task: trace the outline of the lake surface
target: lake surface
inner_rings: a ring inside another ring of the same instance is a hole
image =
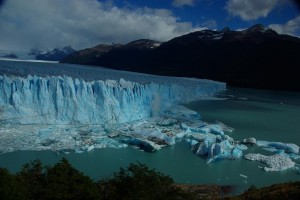
[[[19,151],[0,155],[0,167],[6,167],[12,172],[18,171],[23,164],[31,160],[38,159],[42,160],[46,164],[55,164],[60,158],[65,157],[78,169],[93,178],[97,179],[110,176],[121,167],[126,167],[129,163],[136,162],[146,163],[150,168],[154,168],[172,177],[177,183],[212,184],[222,184],[238,186],[238,193],[252,185],[262,186],[289,181],[300,181],[300,174],[295,170],[289,170],[281,172],[266,172],[257,166],[265,166],[260,163],[243,159],[234,161],[226,160],[207,164],[205,160],[194,155],[190,150],[189,144],[185,142],[180,142],[174,146],[166,148],[154,153],[146,153],[133,148],[111,149],[112,148],[91,151],[80,154],[71,153],[67,155],[58,154],[48,151]],[[290,92],[279,92],[237,88],[230,88],[219,96],[230,98],[226,100],[204,100],[193,102],[185,106],[191,109],[198,111],[201,115],[203,120],[209,122],[219,121],[234,128],[234,132],[227,134],[236,140],[240,140],[249,137],[254,137],[260,140],[277,141],[289,143],[294,143],[300,146],[300,133],[299,129],[300,115],[300,93]],[[252,147],[244,153],[257,151],[258,147]],[[264,150],[258,150],[262,153],[267,155],[271,153]],[[249,178],[243,178],[240,174],[246,175]]]

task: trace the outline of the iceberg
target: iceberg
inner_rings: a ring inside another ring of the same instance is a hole
[[[215,124],[204,124],[204,125],[200,123],[200,128],[192,127],[188,127],[189,133],[186,134],[186,141],[190,143],[191,149],[196,155],[207,159],[207,163],[213,162],[218,160],[229,159],[233,160],[240,159],[243,155],[243,151],[248,149],[246,146],[241,144],[237,144],[233,139],[223,132],[232,132],[233,130],[232,128],[228,127],[222,123],[218,122]]]

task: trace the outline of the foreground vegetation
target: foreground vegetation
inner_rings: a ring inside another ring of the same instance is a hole
[[[8,170],[0,168],[0,199],[25,199],[89,199],[108,200],[112,199],[116,200],[121,199],[127,200],[132,199],[147,200],[162,199],[166,200],[171,199],[221,199],[224,194],[223,186],[214,186],[176,185],[172,178],[154,170],[142,164],[130,164],[126,169],[122,168],[117,172],[113,174],[111,178],[94,181],[90,178],[72,167],[67,160],[64,158],[52,167],[44,165],[38,160],[25,164],[19,172],[15,174],[11,174]],[[242,195],[235,197],[227,197],[227,199],[268,199],[272,198],[277,199],[298,199],[300,195],[300,182],[291,183],[276,185],[266,188],[258,189],[252,187]]]

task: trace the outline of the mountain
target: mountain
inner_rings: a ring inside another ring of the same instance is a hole
[[[121,46],[123,45],[119,44],[115,44],[109,45],[105,44],[102,44],[89,48],[74,52],[74,53],[67,56],[63,58],[61,62],[70,63],[82,64],[93,63],[101,56],[112,50]]]
[[[64,58],[61,62],[69,63],[82,64],[88,64],[93,65],[98,62],[98,60],[104,56],[108,56],[108,61],[107,65],[109,65],[111,58],[112,60],[116,57],[120,58],[120,62],[116,61],[116,65],[124,65],[124,63],[129,62],[129,63],[134,59],[142,55],[146,52],[160,46],[161,43],[156,41],[144,39],[140,39],[129,43],[125,45],[117,44],[109,45],[101,44],[94,47],[78,51]]]
[[[15,59],[19,58],[13,53],[10,53],[10,54],[0,56],[2,58],[6,58]]]
[[[220,31],[206,30],[191,33],[172,39],[169,41],[155,46],[147,45],[137,45],[140,43],[135,41],[126,45],[113,49],[103,54],[96,59],[83,62],[80,64],[85,64],[94,65],[116,69],[171,76],[181,76],[211,79],[225,82],[232,86],[247,87],[265,89],[300,91],[300,86],[297,73],[300,66],[300,39],[287,35],[281,35],[272,30],[261,25],[255,25],[243,31],[234,31],[227,28]],[[143,44],[150,40],[141,40]]]
[[[71,46],[67,46],[60,49],[58,48],[56,48],[50,51],[44,52],[43,52],[38,49],[31,49],[30,53],[28,53],[29,55],[34,56],[38,60],[44,60],[55,61],[59,61],[66,57],[67,56],[76,52]]]

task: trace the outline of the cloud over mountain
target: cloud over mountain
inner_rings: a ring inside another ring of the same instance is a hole
[[[238,0],[228,0],[225,7],[229,14],[235,17],[236,16],[240,17],[243,20],[247,21],[251,20],[255,20],[261,17],[267,17],[268,14],[272,11],[279,1],[280,0],[242,0],[244,1]]]
[[[141,8],[136,8],[116,7],[112,2],[99,2],[96,0],[74,0],[70,1],[52,0],[11,0],[6,2],[0,11],[0,49],[21,49],[26,50],[33,47],[46,48],[51,48],[68,45],[70,44],[77,49],[86,47],[101,43],[109,43],[113,42],[122,43],[128,42],[140,38],[147,38],[160,41],[164,41],[183,34],[201,28],[196,28],[189,22],[181,22],[170,10],[164,9],[154,9],[145,7]]]
[[[283,24],[273,24],[269,25],[270,28],[281,34],[286,34],[293,35],[299,37],[300,35],[300,16],[297,17],[288,21],[287,23]]]

